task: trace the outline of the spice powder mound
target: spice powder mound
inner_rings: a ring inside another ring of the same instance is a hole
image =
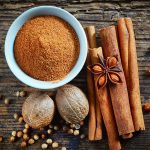
[[[71,70],[74,66],[78,58],[80,49],[79,41],[77,36],[74,30],[68,23],[61,19],[55,16],[40,16],[38,17],[37,17],[27,21],[22,27],[19,31],[16,37],[14,47],[14,52],[16,61],[19,66],[25,73],[34,78],[39,80],[46,81],[51,81],[60,80],[64,78]]]

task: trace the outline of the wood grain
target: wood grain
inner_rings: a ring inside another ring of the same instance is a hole
[[[0,0],[0,95],[8,96],[11,100],[11,104],[7,107],[5,107],[4,102],[0,99],[0,135],[4,135],[5,138],[3,143],[0,143],[0,150],[14,150],[19,149],[18,144],[19,144],[18,140],[15,144],[10,144],[7,140],[12,130],[18,130],[24,127],[13,120],[13,112],[20,112],[21,108],[24,98],[15,99],[14,93],[19,90],[24,90],[29,92],[36,91],[36,89],[33,89],[25,85],[16,79],[16,78],[9,69],[6,62],[4,55],[4,42],[7,31],[14,19],[24,11],[32,7],[42,5],[54,5],[65,9],[72,13],[82,24],[84,27],[90,25],[95,25],[97,31],[101,28],[110,25],[115,24],[118,17],[131,17],[133,20],[136,38],[137,47],[138,63],[140,79],[141,97],[143,103],[150,100],[150,79],[147,75],[146,72],[150,64],[150,52],[147,50],[150,46],[149,41],[150,43],[150,1],[148,0],[129,1],[113,0],[48,0],[35,0],[37,1],[29,0],[24,1],[16,0]],[[108,145],[105,137],[102,141],[96,142],[90,142],[86,140],[81,140],[77,137],[65,134],[60,132],[59,134],[54,134],[53,139],[59,142],[62,146],[66,146],[70,150],[91,150],[108,149]],[[135,137],[128,141],[123,141],[122,144],[123,150],[140,150],[145,149],[150,150],[150,113],[144,113],[145,124],[146,126],[146,131],[135,135]],[[71,83],[81,88],[86,92],[86,68],[84,67],[81,72]],[[26,149],[41,149],[41,145],[42,141],[40,141],[33,145],[34,146],[30,146]],[[49,95],[53,95],[54,92],[48,91]],[[101,41],[98,37],[96,41]]]

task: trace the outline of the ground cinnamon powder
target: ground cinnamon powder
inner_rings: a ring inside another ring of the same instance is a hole
[[[79,55],[79,42],[76,34],[72,27],[66,22],[63,20],[57,17],[53,16],[40,16],[38,17],[37,17],[27,21],[19,31],[16,38],[14,46],[14,52],[16,61],[20,67],[25,73],[34,78],[39,80],[46,81],[50,81],[59,80],[65,77],[71,70],[74,66],[76,62]]]

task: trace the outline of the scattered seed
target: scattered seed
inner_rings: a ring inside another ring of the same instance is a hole
[[[25,128],[28,129],[31,127],[27,124],[25,124]]]
[[[46,137],[45,133],[44,135],[43,133],[41,136],[42,139],[45,139]]]
[[[15,95],[18,97],[20,96],[20,92],[18,90]]]
[[[73,132],[73,129],[69,129],[68,132],[68,134],[73,134],[74,130]]]
[[[9,105],[10,103],[10,99],[6,98],[4,100],[5,105]]]
[[[85,137],[84,133],[83,135],[82,133],[80,136],[80,139],[84,139]]]
[[[19,117],[18,113],[14,113],[14,115],[13,115],[15,120],[18,120],[19,118]]]
[[[54,126],[54,130],[58,131],[57,130],[60,128],[58,126]]]
[[[18,139],[19,138],[23,136],[23,132],[22,131],[18,131],[17,134]]]
[[[22,141],[20,145],[21,148],[25,148],[27,145],[26,141]]]
[[[50,145],[50,143],[51,145],[53,141],[52,140],[52,139],[48,139],[47,138],[46,143]]]
[[[75,124],[71,124],[70,127],[70,128],[74,129],[72,128],[75,128]]]
[[[16,138],[13,136],[11,136],[9,140],[11,143],[15,141]]]
[[[54,126],[50,124],[49,127],[51,129],[55,128],[54,127]]]
[[[84,125],[84,121],[81,121],[80,124],[80,126],[83,126]]]
[[[31,145],[35,143],[34,139],[30,138],[32,139],[29,139],[28,143]]]
[[[78,129],[76,130],[80,129],[80,124],[76,124],[75,127],[75,129]]]
[[[67,150],[66,147],[62,147],[61,150]]]
[[[16,136],[17,132],[16,131],[12,131],[12,136]]]
[[[23,129],[23,133],[27,134],[28,133],[28,129],[24,128],[26,129]]]
[[[47,131],[48,134],[51,134],[52,132],[51,128],[50,130],[49,128]]]
[[[68,128],[65,124],[63,127],[63,131],[65,132],[68,131]]]
[[[34,140],[38,140],[39,138],[40,137],[36,134],[33,136]]]
[[[43,131],[44,131],[44,128],[41,128],[38,130]]]
[[[52,143],[52,147],[54,148],[58,148],[59,144],[57,142],[53,142],[55,143]]]
[[[76,135],[74,136],[79,135],[79,130],[74,130],[74,135]]]
[[[23,121],[23,117],[19,117],[18,121],[19,121],[20,124],[23,123],[24,119]]]
[[[0,137],[0,142],[4,141],[3,140],[3,137],[1,135]]]
[[[29,140],[29,136],[27,134],[23,134],[23,138],[26,142],[27,141]]]
[[[19,96],[21,97],[25,97],[26,93],[25,91],[20,91]]]
[[[48,147],[49,146],[45,143],[44,142],[41,146],[42,149],[47,149]]]

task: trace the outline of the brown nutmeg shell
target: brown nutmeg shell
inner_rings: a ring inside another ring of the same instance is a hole
[[[25,101],[22,108],[22,115],[24,119],[24,120],[30,127],[35,128],[41,128],[47,126],[52,121],[54,114],[55,107],[54,104],[53,100],[46,94],[41,94],[40,92],[36,92],[31,94],[30,95]]]
[[[58,89],[56,96],[56,102],[58,110],[62,118],[66,121],[70,123],[78,123],[83,120],[84,120],[87,115],[89,111],[89,106],[88,101],[85,95],[78,87],[68,84]]]

